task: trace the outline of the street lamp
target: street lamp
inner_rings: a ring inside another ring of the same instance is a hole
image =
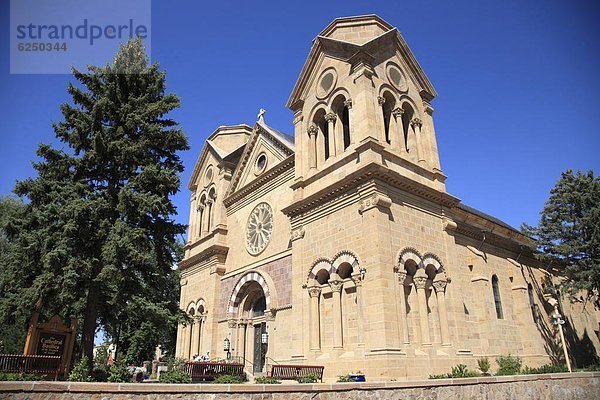
[[[227,360],[230,360],[231,358],[230,344],[230,340],[227,338],[225,338],[223,343],[224,351],[226,352],[227,356]]]
[[[558,328],[565,358],[569,372],[573,372],[572,371],[571,365],[564,337],[563,328],[565,321],[562,316],[558,310],[558,301],[552,297],[548,302],[555,308],[551,315],[553,319],[553,324],[558,326]]]
[[[263,332],[261,335],[261,343],[266,345],[267,343],[268,345],[268,334],[267,332]]]

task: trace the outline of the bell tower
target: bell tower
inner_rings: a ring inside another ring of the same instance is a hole
[[[294,111],[296,146],[296,178],[303,181],[325,170],[330,172],[344,167],[349,159],[356,157],[357,149],[371,140],[382,156],[382,163],[409,178],[438,190],[445,191],[439,158],[430,102],[436,96],[436,92],[397,29],[375,15],[336,19],[315,38],[311,50],[288,102],[288,107]]]

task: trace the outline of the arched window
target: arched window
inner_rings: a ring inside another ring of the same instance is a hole
[[[537,309],[534,299],[533,287],[532,286],[530,282],[528,285],[528,292],[530,305],[533,319],[536,324],[538,322],[538,318]]]
[[[405,142],[406,149],[410,152],[414,152],[416,145],[413,135],[410,134],[412,130],[410,123],[414,115],[414,111],[408,103],[404,103],[402,107],[403,111],[404,111],[402,115],[403,135],[404,137],[399,139],[406,141]]]
[[[392,111],[395,107],[395,100],[393,96],[389,92],[385,92],[382,97],[383,101],[382,105],[383,119],[384,123],[385,137],[387,143],[390,144],[392,143],[392,137],[391,139],[392,132],[390,132],[391,127]]]
[[[266,308],[266,299],[264,295],[256,299],[252,306],[252,317],[258,317],[264,315]]]
[[[349,110],[347,104],[347,100],[344,96],[340,94],[332,101],[332,111],[336,116],[335,133],[330,131],[330,136],[335,134],[336,148],[339,153],[340,152],[347,149],[350,145]]]
[[[503,314],[501,301],[499,288],[498,283],[498,279],[496,275],[492,275],[492,286],[495,305],[496,313],[498,319],[503,319]]]
[[[322,285],[327,283],[329,281],[330,275],[328,271],[324,269],[322,269],[318,271],[315,277],[316,281],[320,284]]]
[[[207,210],[206,209],[206,196],[204,193],[200,199],[200,202],[198,207],[199,217],[199,221],[198,236],[201,238],[204,230],[204,219],[206,215]]]
[[[353,267],[349,263],[345,262],[339,266],[337,270],[337,274],[343,279],[347,279],[348,278],[352,275],[353,271]]]
[[[319,109],[315,114],[313,118],[313,123],[318,129],[316,140],[316,155],[315,153],[316,166],[320,168],[324,162],[328,159],[330,155],[329,146],[330,146],[329,141],[330,139],[329,134],[328,123],[325,118],[326,113],[324,109]]]
[[[342,112],[341,119],[343,131],[343,142],[344,150],[345,150],[349,147],[351,142],[350,137],[349,114],[349,109],[347,105],[344,105]]]
[[[216,193],[214,188],[211,188],[211,189],[208,196],[207,205],[208,208],[207,213],[207,231],[209,231],[209,233],[211,229],[211,225],[213,222],[213,216],[214,204],[216,197]]]

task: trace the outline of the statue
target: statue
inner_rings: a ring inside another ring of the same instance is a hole
[[[257,117],[259,122],[264,122],[264,115],[266,112],[266,110],[262,108],[259,111],[258,115]]]

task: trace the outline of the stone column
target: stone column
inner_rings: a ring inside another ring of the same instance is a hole
[[[193,323],[191,326],[191,337],[190,354],[190,358],[192,358],[197,351],[197,350],[199,346],[199,319],[196,317],[194,317]]]
[[[441,340],[443,346],[449,346],[450,342],[449,331],[447,317],[447,312],[445,298],[445,291],[448,281],[444,272],[441,273],[436,275],[435,279],[433,281],[433,286],[435,290],[437,298],[439,313],[439,317]]]
[[[316,351],[320,350],[320,318],[319,303],[321,291],[321,288],[314,286],[308,288],[308,293],[310,297],[310,350],[314,350]]]
[[[428,320],[427,307],[426,297],[425,290],[428,278],[423,268],[419,268],[413,278],[416,288],[419,307],[420,327],[422,343],[424,345],[430,345],[431,343]]]
[[[336,143],[339,139],[336,137],[335,126],[335,122],[337,117],[335,113],[331,112],[325,115],[325,119],[328,124],[328,140],[329,156],[332,157],[336,155]]]
[[[400,305],[400,324],[402,332],[403,343],[406,344],[410,343],[409,338],[408,326],[407,317],[405,280],[406,280],[407,274],[405,270],[398,270],[398,278],[400,285],[400,297],[399,301]]]
[[[342,280],[335,273],[330,276],[329,285],[332,291],[333,309],[333,349],[339,349],[343,348],[343,341],[342,318],[341,295],[343,284]]]
[[[318,132],[318,128],[314,125],[310,125],[308,129],[309,139],[310,144],[309,145],[309,169],[317,169],[317,145],[316,141]]]
[[[228,335],[230,342],[230,351],[232,356],[234,355],[237,350],[238,336],[238,325],[237,320],[233,319],[229,319],[228,322],[229,333]]]
[[[269,362],[268,358],[273,359],[272,355],[274,354],[274,339],[273,335],[274,329],[274,323],[276,312],[273,309],[265,311],[265,316],[267,327],[268,341],[267,346],[267,350],[265,356],[265,367]]]
[[[396,150],[400,150],[402,156],[407,154],[406,142],[404,136],[404,129],[402,117],[405,111],[401,108],[397,107],[392,110],[392,114],[396,122],[395,126],[396,128],[396,135],[392,142],[392,148]]]
[[[205,327],[206,319],[206,312],[203,312],[198,319],[198,343],[197,352],[201,355],[202,355],[203,343],[202,338],[203,340],[203,331],[207,328]]]
[[[364,327],[363,304],[363,297],[362,292],[363,290],[362,285],[364,280],[364,276],[366,272],[365,268],[361,268],[359,272],[352,275],[351,277],[356,287],[357,307],[357,330],[358,328],[357,340],[358,344],[364,344]]]
[[[412,126],[414,130],[417,147],[417,153],[419,163],[425,163],[425,156],[423,146],[421,133],[422,121],[417,118],[413,118],[411,122],[411,126]]]
[[[192,354],[190,354],[192,350],[193,327],[194,323],[192,319],[189,326],[186,329],[186,337],[184,349],[185,349],[184,358],[190,359]]]
[[[236,353],[241,359],[241,363],[245,365],[245,352],[246,338],[247,320],[242,319],[237,322],[237,333],[238,331],[237,340]]]
[[[176,353],[175,351],[176,357],[181,357],[183,353],[183,348],[182,343],[184,343],[184,331],[185,333],[184,327],[180,324],[179,323],[177,330]]]

